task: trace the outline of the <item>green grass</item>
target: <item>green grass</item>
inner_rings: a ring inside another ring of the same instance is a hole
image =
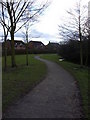
[[[44,78],[42,77],[45,77],[47,69],[46,65],[42,62],[41,62],[38,60],[34,59],[34,55],[29,55],[29,66],[26,66],[25,55],[17,55],[16,58],[17,68],[13,68],[9,67],[11,66],[11,59],[9,55],[8,57],[8,61],[7,59],[8,63],[7,61],[8,65],[8,68],[6,72],[4,71],[2,71],[2,94],[3,102],[2,100],[3,106],[3,111],[11,104],[16,100],[20,98],[20,97],[24,95],[30,90],[38,83]],[[3,62],[5,61],[3,60],[2,60]],[[3,65],[4,67],[4,62]]]
[[[77,81],[78,86],[79,86],[82,98],[84,112],[85,112],[86,117],[88,117],[88,111],[89,113],[88,108],[88,100],[89,102],[88,97],[88,79],[90,76],[88,73],[88,69],[84,67],[85,68],[80,68],[80,65],[65,61],[61,61],[60,63],[59,58],[59,56],[55,54],[48,54],[44,55],[41,55],[42,58],[47,59],[51,61],[55,62],[60,65],[71,73]]]
[[[3,99],[3,110],[4,110],[14,101],[18,99],[22,96],[24,95],[30,90],[38,83],[45,77],[47,69],[45,64],[35,59],[34,60],[34,55],[29,55],[29,66],[26,66],[25,55],[17,55],[16,58],[17,68],[11,68],[11,59],[9,55],[8,58],[8,68],[6,72],[3,71],[2,74],[2,81]],[[63,67],[71,73],[77,80],[81,93],[83,101],[83,106],[86,116],[88,116],[88,79],[89,75],[88,74],[88,69],[86,68],[82,69],[81,70],[80,65],[75,64],[65,61],[60,62],[59,60],[59,56],[55,54],[47,54],[45,55],[41,55],[41,57],[42,57],[49,60],[53,61],[57,63]],[[4,62],[3,65],[1,66],[4,66]],[[3,59],[2,61],[4,61]]]

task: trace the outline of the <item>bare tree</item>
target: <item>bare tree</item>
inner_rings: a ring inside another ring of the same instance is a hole
[[[84,35],[86,38],[86,60],[85,65],[88,65],[88,61],[89,51],[89,46],[90,42],[89,44],[90,38],[90,19],[89,16],[86,22],[85,21],[85,26],[83,30]]]
[[[22,0],[1,0],[0,5],[3,6],[3,7],[6,11],[6,13],[4,14],[9,22],[9,26],[2,18],[2,15],[0,15],[0,23],[3,24],[6,28],[7,29],[9,30],[11,38],[11,47],[12,53],[11,57],[12,63],[12,67],[15,67],[16,66],[15,57],[14,41],[14,37],[15,33],[19,30],[29,21],[34,19],[35,18],[37,17],[34,17],[38,15],[48,6],[47,1],[42,4],[41,4],[36,0],[26,0],[28,1]],[[26,14],[28,10],[28,16],[27,18]]]
[[[5,17],[5,12],[7,11],[5,10],[4,6],[1,4],[1,12],[0,12],[0,15],[2,15],[2,20],[3,22],[1,22],[1,24],[3,28],[3,34],[4,34],[4,63],[6,63],[4,64],[5,66],[4,66],[4,70],[6,70],[7,69],[7,44],[6,41],[7,41],[7,36],[8,36],[9,29],[6,29],[5,25],[3,24],[6,23],[6,20],[5,20],[7,18]],[[5,22],[3,23],[3,22]]]
[[[29,36],[29,32],[30,24],[28,23],[24,26],[25,29],[26,30],[22,32],[24,38],[26,49],[26,64],[28,67],[28,48]]]
[[[62,38],[66,40],[72,39],[75,40],[79,40],[80,42],[80,63],[82,68],[83,64],[83,51],[82,44],[84,32],[83,31],[85,26],[86,18],[87,20],[86,13],[86,6],[82,6],[81,1],[81,0],[77,3],[76,4],[75,8],[71,9],[67,11],[67,15],[69,15],[69,17],[70,17],[68,22],[64,23],[63,25],[59,25],[59,33]]]
[[[26,26],[26,64],[28,67],[28,39],[29,33],[28,35],[29,30],[28,32],[29,28],[30,27]],[[28,25],[29,25],[29,24],[28,23]]]

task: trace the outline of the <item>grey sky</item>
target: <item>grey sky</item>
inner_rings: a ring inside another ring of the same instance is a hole
[[[30,30],[30,36],[29,40],[41,41],[45,44],[48,44],[49,41],[55,42],[59,42],[60,40],[59,36],[58,35],[58,25],[62,23],[63,22],[62,20],[63,16],[66,16],[66,10],[68,10],[68,9],[73,7],[75,5],[76,1],[80,1],[78,0],[49,0],[51,1],[51,5],[46,9],[48,10],[45,10],[44,14],[39,18],[39,22],[32,26]],[[22,39],[21,31],[20,31],[15,35],[15,39]],[[89,0],[83,0],[81,1],[85,4],[88,4]],[[2,29],[0,29],[0,37],[2,34]]]

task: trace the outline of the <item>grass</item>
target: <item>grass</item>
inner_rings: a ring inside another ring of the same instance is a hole
[[[71,73],[74,77],[75,78],[76,78],[78,86],[79,86],[82,98],[83,108],[86,116],[87,118],[89,114],[88,107],[88,100],[89,102],[88,97],[88,79],[90,76],[88,73],[88,69],[84,67],[83,69],[79,67],[81,66],[80,65],[65,61],[61,61],[60,63],[59,58],[61,56],[59,56],[55,54],[47,54],[49,55],[45,54],[47,55],[41,55],[42,58],[47,59],[51,61],[55,62],[60,65]]]
[[[4,71],[2,71],[2,93],[3,97],[2,95],[3,100],[2,103],[3,107],[3,111],[5,111],[9,105],[13,103],[14,101],[18,99],[22,96],[24,95],[30,90],[38,83],[44,78],[42,77],[45,77],[47,69],[46,65],[42,62],[38,60],[34,59],[34,55],[29,55],[29,66],[26,66],[25,63],[25,55],[17,55],[16,58],[17,68],[13,68],[9,67],[11,66],[11,59],[9,55],[7,61],[8,65],[8,68],[6,72]],[[5,61],[3,60],[2,60],[3,62]],[[4,67],[4,62],[3,65]]]
[[[16,68],[11,68],[11,59],[9,55],[7,60],[8,66],[8,68],[6,72],[4,70],[2,73],[2,82],[3,102],[3,110],[4,110],[14,101],[18,99],[22,96],[24,95],[38,83],[41,81],[46,74],[47,69],[45,64],[35,59],[34,60],[34,55],[29,55],[29,66],[26,66],[25,59],[25,55],[17,55],[16,58],[16,62],[18,67]],[[77,80],[81,93],[83,101],[83,106],[86,116],[88,116],[88,77],[90,77],[90,75],[88,75],[88,69],[86,68],[82,69],[81,70],[80,65],[75,64],[65,61],[60,62],[59,60],[59,56],[55,54],[41,55],[41,57],[52,61],[55,62],[63,67],[71,73]],[[3,65],[1,66],[4,66],[4,62]],[[4,61],[3,59],[2,61]]]

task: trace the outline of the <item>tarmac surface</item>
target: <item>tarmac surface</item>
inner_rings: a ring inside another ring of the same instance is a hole
[[[7,118],[83,118],[81,103],[80,98],[80,93],[75,80],[72,75],[65,70],[57,64],[53,62],[39,58],[39,56],[36,56],[35,58],[44,62],[47,66],[48,73],[47,74],[46,78],[43,80],[34,88],[26,95],[9,108],[7,112],[4,117]],[[39,67],[38,69],[40,69]]]

